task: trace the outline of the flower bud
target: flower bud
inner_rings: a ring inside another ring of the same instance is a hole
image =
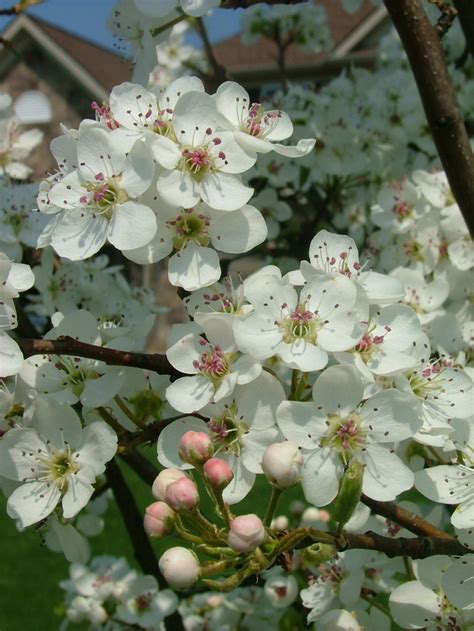
[[[175,513],[166,503],[159,501],[147,506],[144,519],[144,529],[150,537],[162,537],[171,533],[174,529]]]
[[[364,470],[364,465],[353,458],[349,464],[342,477],[339,487],[339,491],[333,506],[332,514],[332,518],[342,526],[348,522],[357,506],[361,496]]]
[[[294,602],[299,592],[298,584],[293,575],[283,575],[281,576],[276,576],[266,581],[264,588],[264,592],[274,607],[279,608],[286,608]]]
[[[152,492],[155,498],[164,502],[166,493],[166,489],[169,484],[183,477],[186,477],[184,472],[178,469],[172,468],[162,470],[159,474],[155,479],[152,486]]]
[[[280,515],[276,517],[276,518],[272,520],[271,527],[272,529],[280,532],[288,529],[289,525],[289,521],[287,516],[283,515]]]
[[[170,586],[177,589],[186,589],[195,583],[198,579],[200,575],[200,567],[199,562],[195,554],[188,549],[177,546],[169,549],[162,555],[159,561],[159,568],[165,579]]]
[[[228,536],[228,544],[234,551],[245,553],[251,552],[264,542],[266,535],[265,529],[262,521],[256,514],[247,514],[235,518],[230,524],[230,530]]]
[[[169,484],[166,489],[165,499],[167,504],[174,510],[178,512],[189,511],[193,510],[198,504],[200,499],[197,488],[194,482],[185,476]]]
[[[226,461],[218,458],[211,458],[203,465],[203,473],[205,478],[212,487],[220,490],[225,488],[232,480],[234,476],[230,467]]]
[[[327,510],[323,509],[319,509],[315,507],[311,506],[306,508],[301,517],[301,526],[308,526],[319,527],[323,524],[327,524],[330,519],[330,516]]]
[[[296,443],[290,441],[286,441],[281,443],[274,443],[267,448],[263,456],[262,464],[262,468],[267,478],[272,484],[281,489],[285,489],[294,485],[300,478],[301,469],[303,464],[303,457]]]
[[[187,431],[182,437],[180,441],[178,450],[180,458],[185,462],[194,466],[201,465],[211,458],[214,451],[211,439],[209,435],[203,432]]]

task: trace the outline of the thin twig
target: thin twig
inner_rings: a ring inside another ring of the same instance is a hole
[[[393,521],[404,527],[411,532],[418,535],[430,537],[434,537],[440,539],[452,539],[452,537],[443,531],[437,528],[417,515],[404,509],[392,502],[384,502],[375,500],[362,494],[361,501],[375,513]]]
[[[308,0],[223,0],[222,5],[221,3],[220,8],[229,9],[245,9],[257,4],[261,4],[264,3],[270,5],[287,4],[300,4]]]
[[[94,345],[82,342],[70,336],[62,336],[55,340],[28,339],[22,338],[16,340],[26,358],[35,355],[67,355],[95,359],[102,361],[110,365],[117,365],[142,368],[151,370],[160,374],[165,374],[175,376],[182,376],[169,362],[165,355],[159,354],[151,354],[123,351]]]
[[[474,159],[465,125],[456,102],[453,86],[448,73],[446,62],[437,30],[429,21],[420,0],[384,0],[385,5],[397,30],[409,60],[418,88],[425,112],[438,153],[445,171],[453,194],[463,215],[470,232],[474,235]]]
[[[211,91],[217,88],[222,83],[228,79],[226,69],[217,60],[214,54],[213,48],[208,36],[207,30],[204,23],[203,19],[199,17],[196,20],[194,24],[197,32],[202,40],[205,52],[210,66],[212,70],[212,75],[206,79],[209,84],[209,87]]]
[[[457,10],[453,7],[443,0],[428,0],[438,8],[442,15],[438,19],[435,28],[437,31],[440,38],[444,37],[451,27],[454,21],[457,16]]]
[[[474,4],[473,0],[453,0],[455,8],[457,10],[460,23],[466,38],[466,42],[472,56],[474,57]]]

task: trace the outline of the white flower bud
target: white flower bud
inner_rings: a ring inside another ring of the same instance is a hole
[[[263,456],[262,464],[262,468],[268,480],[277,487],[281,489],[285,489],[294,485],[300,478],[301,469],[304,461],[303,456],[300,451],[297,444],[291,441],[287,441],[280,443],[274,443],[267,448]]]
[[[264,542],[266,534],[263,523],[257,515],[253,514],[247,514],[235,518],[230,524],[230,529],[228,537],[228,544],[234,551],[245,553],[251,552]]]
[[[155,498],[162,501],[165,501],[166,495],[166,490],[168,485],[177,480],[183,477],[186,477],[184,472],[178,469],[170,468],[162,470],[154,481],[152,487],[152,492]]]
[[[280,515],[273,519],[271,524],[271,528],[277,531],[283,531],[288,529],[289,525],[289,521],[287,516],[283,515]]]
[[[199,562],[195,554],[188,549],[177,546],[169,549],[162,555],[159,561],[159,568],[165,579],[171,587],[178,589],[186,589],[195,583],[198,579],[200,575],[200,567]]]

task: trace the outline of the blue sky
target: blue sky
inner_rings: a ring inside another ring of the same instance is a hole
[[[45,0],[42,4],[28,9],[27,13],[34,15],[72,32],[91,41],[113,49],[114,45],[114,39],[107,29],[106,22],[111,9],[115,4],[115,0]],[[239,25],[239,11],[221,9],[213,12],[210,18],[205,18],[211,41],[219,41],[237,32]],[[16,0],[0,0],[0,8],[7,8],[13,5]],[[9,20],[5,18],[0,18],[0,30],[5,27]]]

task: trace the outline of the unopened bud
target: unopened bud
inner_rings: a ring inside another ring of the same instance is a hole
[[[332,514],[332,518],[342,526],[348,522],[359,502],[362,493],[362,489],[364,469],[364,465],[353,458],[349,464],[342,477],[339,487],[339,491],[333,506]]]
[[[318,566],[328,561],[337,555],[337,549],[333,544],[316,543],[303,550],[301,557],[301,560],[307,565]]]
[[[203,432],[188,431],[181,438],[178,449],[180,458],[185,462],[195,466],[204,464],[208,459],[212,457],[214,451],[211,439],[209,435]]]
[[[161,557],[159,563],[160,570],[168,584],[172,587],[178,589],[186,589],[195,583],[198,579],[200,575],[200,566],[196,555],[188,549],[179,546],[168,549]]]
[[[304,461],[303,456],[299,449],[297,444],[291,441],[287,441],[280,443],[274,443],[267,448],[263,456],[262,464],[262,468],[268,480],[277,487],[281,489],[289,488],[299,481],[301,473],[301,469]]]
[[[266,535],[265,529],[262,521],[256,514],[249,514],[236,517],[230,524],[230,530],[228,536],[228,544],[234,551],[245,553],[251,552],[264,542]]]
[[[155,498],[159,500],[164,501],[165,499],[167,486],[173,482],[183,477],[186,477],[184,472],[178,469],[172,468],[162,470],[159,474],[155,479],[152,486],[152,492]]]
[[[144,529],[150,537],[163,537],[171,533],[174,529],[175,513],[165,502],[159,501],[147,506],[144,519]]]
[[[174,510],[178,512],[191,511],[199,504],[199,494],[195,483],[187,477],[185,476],[168,485],[166,491],[165,499],[167,504]]]
[[[298,584],[293,575],[283,575],[271,578],[265,583],[264,592],[274,607],[279,608],[286,608],[294,602],[299,592]]]
[[[322,523],[326,523],[330,520],[330,516],[327,510],[323,509],[319,509],[311,506],[306,508],[301,517],[301,526],[318,526]]]
[[[278,515],[271,523],[271,527],[272,529],[280,532],[288,529],[289,525],[289,521],[287,516],[283,515]]]
[[[211,458],[203,465],[203,475],[212,487],[220,490],[225,488],[232,480],[234,476],[229,464],[224,460],[217,458]]]

